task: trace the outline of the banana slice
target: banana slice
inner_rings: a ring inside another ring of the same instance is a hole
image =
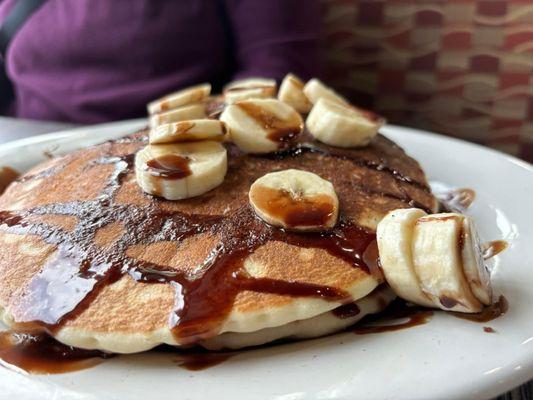
[[[461,240],[462,248],[462,256],[463,268],[465,275],[473,294],[479,301],[485,305],[491,305],[492,291],[490,283],[490,274],[484,262],[483,251],[479,237],[473,219],[468,216],[463,216],[462,236]]]
[[[209,96],[211,91],[211,85],[207,82],[202,84],[191,87],[175,92],[149,103],[147,107],[149,115],[167,111],[172,109],[191,104],[200,102]]]
[[[206,111],[204,103],[196,103],[189,105],[173,109],[173,110],[162,113],[156,114],[150,116],[149,121],[150,128],[155,128],[161,125],[176,122],[184,121],[189,120],[202,119],[206,118]]]
[[[308,231],[319,231],[329,229],[335,226],[338,218],[339,203],[338,198],[332,184],[328,181],[315,174],[306,171],[290,169],[264,175],[253,183],[249,192],[249,199],[252,206],[258,216],[270,225],[293,230]]]
[[[333,102],[343,105],[349,105],[349,102],[342,96],[336,92],[332,89],[323,84],[320,80],[315,78],[308,81],[304,86],[303,91],[308,100],[313,104],[316,104],[320,99],[324,98]]]
[[[239,102],[228,106],[221,115],[220,120],[226,123],[231,140],[242,150],[249,153],[267,153],[276,151],[289,145],[296,135],[300,134],[303,130],[303,121],[301,115],[290,106],[276,99],[252,99]]]
[[[272,79],[258,78],[250,78],[231,82],[230,84],[226,85],[223,91],[225,102],[228,104],[232,104],[239,101],[255,98],[270,98],[275,96],[276,90],[276,81]]]
[[[440,308],[444,310],[472,313],[481,311],[483,305],[490,305],[492,294],[489,272],[484,264],[480,242],[472,218],[461,214],[448,213],[429,215],[418,209],[393,210],[378,224],[377,237],[381,266],[388,283],[399,296],[407,300],[420,305]]]
[[[135,161],[136,178],[138,183],[144,192],[171,200],[178,200],[198,196],[220,185],[223,181],[227,171],[227,151],[219,142],[209,141],[187,143],[155,145],[150,145],[139,151],[136,156]]]
[[[413,262],[416,273],[420,281],[422,290],[432,298],[435,305],[443,310],[465,312],[469,313],[482,311],[482,303],[473,295],[463,269],[462,252],[461,246],[463,242],[462,234],[463,230],[463,216],[458,214],[444,213],[419,218],[414,227],[413,242]]]
[[[161,125],[149,131],[149,138],[150,144],[162,144],[184,142],[203,140],[208,140],[223,141],[226,132],[225,123],[221,121],[212,119],[201,119],[197,120],[190,120]]]
[[[410,209],[399,209],[389,212],[379,223],[377,229],[377,241],[379,252],[379,257],[383,272],[388,283],[398,296],[410,302],[428,307],[433,307],[434,303],[421,289],[419,280],[414,268],[413,262],[412,247],[413,231],[417,220],[427,214],[422,210],[414,208]]]
[[[327,99],[323,98],[316,102],[306,120],[307,127],[311,135],[320,141],[326,144],[339,147],[359,147],[366,146],[377,133],[380,128],[385,122],[382,118],[370,112],[351,106],[338,104]]]
[[[311,110],[312,104],[304,93],[303,91],[304,83],[296,76],[292,74],[287,74],[283,80],[280,86],[278,94],[278,99],[291,106],[297,111],[301,113],[306,114]]]

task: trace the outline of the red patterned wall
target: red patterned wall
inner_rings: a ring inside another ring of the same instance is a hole
[[[326,80],[356,103],[370,107],[388,117],[390,122],[419,127],[484,144],[533,161],[533,1],[529,0],[423,0],[324,0],[323,46]]]

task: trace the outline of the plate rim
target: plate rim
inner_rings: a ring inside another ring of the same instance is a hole
[[[137,118],[92,125],[88,125],[36,135],[0,144],[0,150],[4,150],[13,148],[69,138],[77,133],[88,133],[93,130],[104,129],[111,129],[115,127],[126,126],[138,124],[141,130],[143,121],[148,125],[146,118]],[[474,148],[478,151],[482,151],[497,156],[502,157],[508,161],[533,173],[533,163],[521,159],[513,155],[476,143],[468,141],[455,137],[411,127],[393,124],[385,124],[379,132],[385,135],[390,132],[405,132],[409,134],[413,133],[425,137],[430,136],[437,140],[449,141]]]

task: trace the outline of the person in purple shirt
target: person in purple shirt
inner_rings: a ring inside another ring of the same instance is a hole
[[[142,116],[146,114],[146,103],[176,89],[206,81],[213,83],[215,91],[228,81],[247,77],[258,76],[280,79],[288,72],[293,72],[305,78],[318,74],[318,43],[320,5],[316,0],[48,0],[27,19],[8,46],[5,62],[8,76],[13,84],[16,96],[11,113],[16,117],[84,123],[94,123]],[[17,0],[0,0],[0,24],[12,8]]]

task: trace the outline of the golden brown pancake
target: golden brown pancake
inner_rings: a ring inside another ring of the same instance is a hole
[[[281,326],[261,329],[257,331],[244,333],[227,332],[199,342],[199,345],[210,350],[235,349],[261,345],[282,339],[306,339],[318,337],[341,331],[355,324],[369,314],[375,314],[384,310],[397,295],[386,285],[382,285],[365,297],[355,302],[341,306],[335,309],[308,319],[294,321]]]
[[[366,296],[380,283],[381,277],[375,265],[376,255],[374,242],[376,225],[389,210],[414,206],[434,212],[436,204],[420,165],[392,142],[379,134],[368,147],[360,149],[338,149],[314,142],[304,135],[295,148],[267,156],[245,155],[228,143],[229,171],[222,185],[200,197],[170,202],[143,193],[135,181],[132,162],[134,154],[145,145],[146,131],[129,137],[86,149],[41,164],[13,183],[0,198],[0,308],[8,325],[44,328],[59,340],[74,346],[120,352],[138,352],[160,344],[189,345],[229,332],[254,332],[314,317]],[[289,168],[308,170],[332,182],[339,197],[341,218],[334,230],[324,233],[293,233],[273,228],[256,218],[248,204],[248,191],[251,184],[265,173]]]

